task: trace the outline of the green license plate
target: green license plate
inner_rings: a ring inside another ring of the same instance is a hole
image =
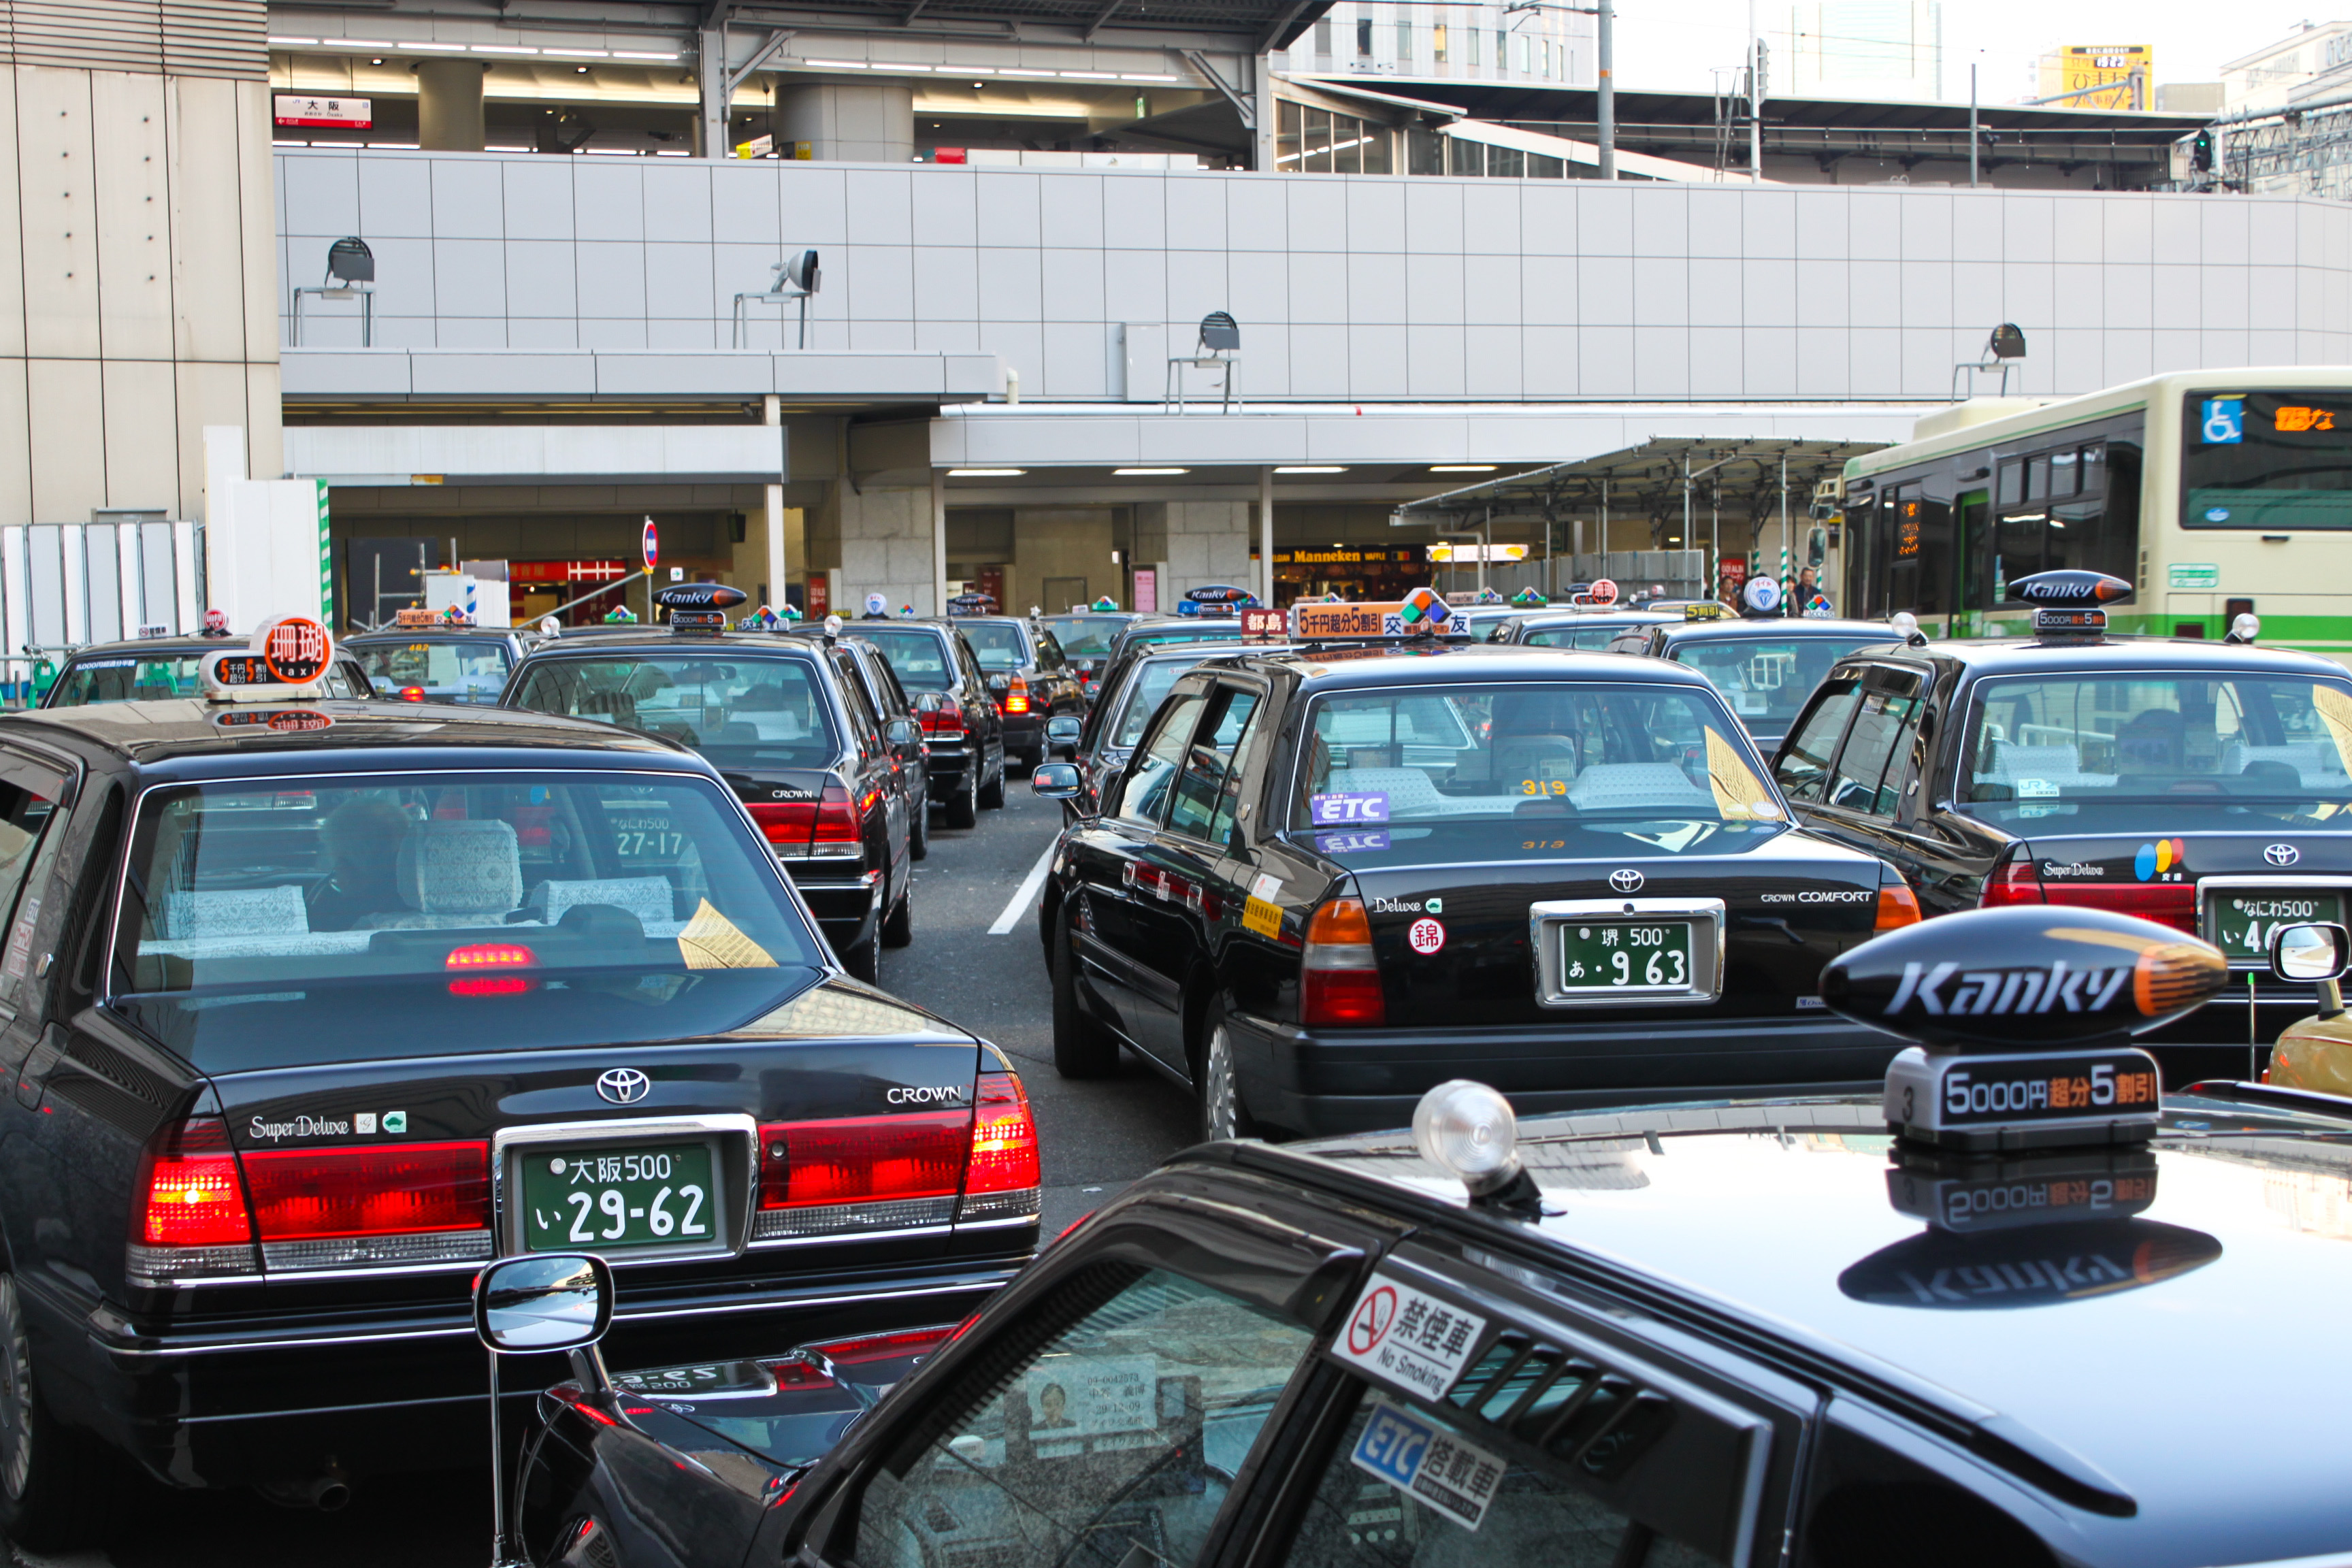
[[[706,1247],[718,1245],[719,1208],[712,1175],[712,1152],[708,1143],[667,1146],[527,1151],[521,1154],[524,1249],[530,1251],[603,1251],[640,1247]]]
[[[1693,926],[1687,921],[1615,921],[1572,920],[1557,922],[1561,946],[1558,976],[1561,991],[1688,993],[1694,987]]]
[[[2342,923],[2344,897],[2337,891],[2309,889],[2284,888],[2272,889],[2235,889],[2209,894],[2210,939],[2231,961],[2268,961],[2270,937],[2279,927],[2315,922]]]

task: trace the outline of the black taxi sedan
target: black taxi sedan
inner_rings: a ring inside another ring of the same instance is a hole
[[[512,628],[451,624],[397,628],[353,635],[341,645],[359,660],[382,695],[405,700],[495,705],[526,648],[522,634]]]
[[[1490,640],[1506,644],[1591,651],[1606,651],[1618,637],[1649,626],[1681,622],[1682,609],[1646,609],[1627,605],[1609,607],[1555,608],[1513,616],[1496,629]]]
[[[964,637],[972,651],[1001,718],[1004,748],[1018,768],[1032,769],[1045,759],[1049,746],[1045,730],[1052,718],[1082,716],[1088,700],[1076,670],[1068,664],[1054,634],[1036,620],[1009,616],[958,615],[947,622]]]
[[[925,744],[930,804],[941,806],[948,827],[967,830],[976,826],[979,811],[1003,807],[1008,752],[1004,719],[971,645],[952,620],[906,620],[851,622],[845,633],[878,649],[909,697]]]
[[[1209,659],[1176,681],[1097,812],[1066,828],[1045,882],[1038,919],[1052,988],[1055,1064],[1068,1077],[1110,1071],[1123,1046],[1195,1091],[1209,1136],[1266,1127],[1307,1134],[1397,1124],[1431,1083],[1475,1072],[1533,1110],[1874,1080],[1890,1048],[1884,1037],[1820,1012],[1811,988],[1822,963],[1876,930],[1916,918],[1909,895],[1879,858],[1795,831],[1762,763],[1713,689],[1696,673],[1654,662],[1474,643],[1319,646]],[[1057,763],[1040,772],[1039,794],[1076,798],[1076,769]]]
[[[1885,622],[1781,617],[1725,617],[1690,618],[1628,628],[1607,644],[1611,652],[1674,659],[1702,673],[1720,690],[1760,751],[1769,755],[1776,751],[1792,721],[1838,657],[1860,648],[1903,640],[1903,634]]]
[[[2057,636],[1887,646],[1850,653],[1832,667],[1779,752],[1774,769],[1780,790],[1810,832],[1888,860],[1909,883],[1927,916],[1983,906],[2053,903],[2116,910],[2167,923],[2221,945],[2240,976],[2235,992],[2151,1039],[2173,1082],[2246,1070],[2250,1039],[2267,1043],[2312,1008],[2312,990],[2269,978],[2267,937],[2280,923],[2345,921],[2352,901],[2352,684],[2342,666],[2314,655],[2209,640]]]
[[[327,699],[313,686],[265,701],[170,700],[49,710],[0,720],[0,1038],[8,1083],[0,1108],[0,1534],[27,1549],[58,1549],[105,1528],[93,1485],[110,1449],[174,1488],[253,1486],[294,1503],[476,1451],[485,1380],[466,1284],[487,1258],[593,1244],[629,1283],[621,1354],[653,1363],[750,1345],[959,1314],[1003,1283],[1034,1247],[1037,1174],[1025,1101],[1005,1058],[976,1037],[845,977],[755,823],[710,765],[682,746],[630,730],[514,710]]]
[[[520,1510],[533,1562],[646,1568],[690,1563],[916,1568],[966,1563],[1320,1568],[1568,1564],[1598,1568],[2170,1568],[2342,1562],[2352,1537],[2336,1427],[2352,1366],[2339,1336],[2263,1331],[2252,1304],[2336,1300],[2352,1283],[2335,1195],[2352,1176],[2352,1123],[2340,1114],[2253,1104],[2231,1092],[2173,1097],[2086,1142],[1973,1157],[1891,1132],[1880,1094],[1518,1118],[1477,1083],[1434,1089],[1403,1131],[1278,1149],[1244,1142],[1192,1149],[1090,1216],[968,1323],[601,1377],[595,1366],[545,1397]],[[2130,947],[2034,943],[1999,961],[2009,975],[2086,958],[2107,1005],[2137,1015],[2130,981],[2141,963],[2178,971],[2162,941],[2108,929]],[[2262,1441],[2201,1441],[2174,1368],[2198,1368],[2197,1391]]]
[[[690,747],[710,761],[744,805],[852,973],[870,982],[877,977],[879,946],[904,947],[911,942],[913,882],[908,820],[924,806],[894,749],[916,740],[910,724],[876,713],[845,649],[797,637],[657,626],[590,639],[560,638],[540,647],[515,668],[501,704],[656,733]]]
[[[44,708],[66,708],[109,702],[195,697],[202,693],[197,670],[204,657],[228,645],[225,638],[199,636],[131,639],[89,645],[74,651],[61,667],[39,705]],[[339,647],[320,684],[322,692],[338,698],[366,699],[377,694],[363,664]],[[246,638],[232,639],[241,647]]]

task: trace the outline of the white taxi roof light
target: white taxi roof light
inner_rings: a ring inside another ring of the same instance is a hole
[[[1903,638],[1907,641],[1917,630],[1918,623],[1916,616],[1909,611],[1896,611],[1889,618],[1890,626]]]
[[[2252,612],[2242,612],[2234,617],[2231,629],[2224,640],[2231,645],[2248,646],[2254,644],[2259,634],[2261,624],[2259,616]]]
[[[1424,1094],[1412,1114],[1412,1131],[1415,1147],[1426,1161],[1461,1180],[1474,1198],[1499,1191],[1522,1172],[1516,1146],[1516,1118],[1508,1100],[1495,1089],[1470,1079],[1453,1079],[1439,1084]]]

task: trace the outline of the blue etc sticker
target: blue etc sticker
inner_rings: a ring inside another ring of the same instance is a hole
[[[1476,1531],[1506,1471],[1506,1462],[1421,1416],[1381,1400],[1374,1401],[1351,1457],[1352,1464],[1469,1531]]]
[[[1325,855],[1336,855],[1352,852],[1384,851],[1391,847],[1390,835],[1382,830],[1354,833],[1334,833],[1318,835],[1315,841],[1318,850]]]
[[[1389,798],[1384,792],[1353,792],[1311,795],[1309,798],[1311,819],[1318,827],[1360,823],[1386,823],[1389,819]]]
[[[2217,397],[2202,400],[2200,422],[2202,438],[2206,444],[2238,444],[2243,442],[2243,399]]]

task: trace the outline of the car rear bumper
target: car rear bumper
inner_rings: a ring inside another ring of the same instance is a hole
[[[44,1393],[68,1422],[90,1430],[163,1480],[182,1487],[222,1487],[315,1476],[331,1464],[352,1475],[436,1468],[478,1453],[485,1433],[488,1370],[464,1305],[370,1318],[349,1312],[145,1333],[110,1310],[27,1289],[26,1296]],[[658,1365],[777,1352],[814,1338],[925,1325],[968,1314],[1019,1272],[1019,1257],[942,1260],[832,1277],[821,1272],[632,1297],[626,1272],[605,1352],[619,1365]],[[572,1374],[562,1356],[502,1357],[499,1384],[509,1418],[522,1423],[538,1391]]]
[[[1318,1135],[1406,1126],[1422,1094],[1443,1080],[1469,1077],[1504,1091],[1521,1114],[1675,1100],[1876,1090],[1890,1060],[1906,1043],[1879,1031],[1819,1013],[1792,1019],[1581,1021],[1574,1025],[1448,1029],[1442,1036],[1427,1028],[1312,1030],[1244,1015],[1232,1019],[1241,1088],[1253,1116],[1295,1131]]]
[[[1008,753],[1016,752],[1024,754],[1043,748],[1045,744],[1045,726],[1047,714],[1034,709],[1030,713],[1022,715],[1006,715],[1003,717],[1003,733],[1004,748]]]
[[[838,870],[821,862],[782,860],[782,866],[837,952],[854,947],[871,937],[880,914],[885,878],[879,869],[847,874],[847,861]]]
[[[966,772],[973,748],[967,742],[941,743],[932,741],[928,755],[927,771],[929,799],[936,803],[952,799],[962,792]]]

